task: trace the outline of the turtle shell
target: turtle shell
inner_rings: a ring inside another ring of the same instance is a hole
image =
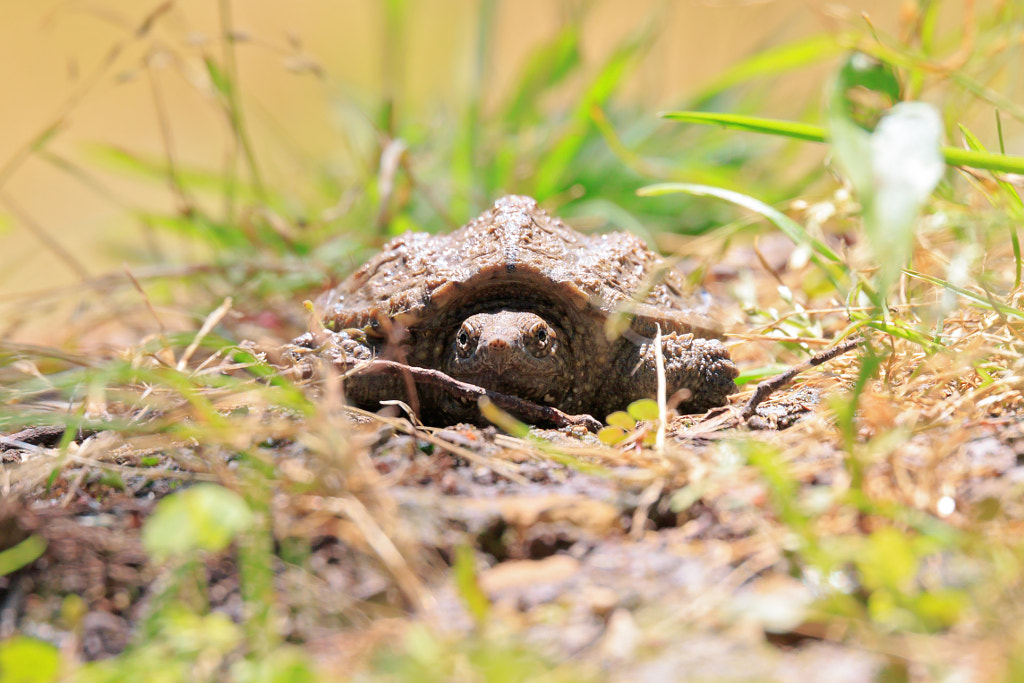
[[[720,326],[686,294],[684,279],[638,238],[626,233],[583,235],[541,209],[533,198],[509,195],[496,201],[493,207],[460,229],[444,236],[410,232],[389,242],[382,251],[318,301],[318,309],[328,329],[358,329],[372,337],[395,325],[411,332],[418,343],[430,346],[434,338],[456,328],[467,315],[498,310],[522,310],[559,320],[571,335],[588,338],[581,347],[597,348],[607,344],[609,316],[620,310],[631,316],[633,332],[653,337],[656,322],[664,333],[692,333],[699,337],[720,338]],[[432,365],[430,354],[417,354],[419,363]]]

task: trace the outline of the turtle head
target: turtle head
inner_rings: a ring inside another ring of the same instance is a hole
[[[571,378],[567,348],[555,326],[536,314],[522,311],[500,311],[493,313],[478,313],[465,319],[455,334],[445,358],[445,370],[454,378],[492,390],[513,395],[542,404],[558,405],[570,386]]]

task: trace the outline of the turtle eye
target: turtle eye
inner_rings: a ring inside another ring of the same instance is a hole
[[[479,335],[479,330],[477,327],[465,322],[456,336],[456,344],[458,352],[462,356],[467,356],[471,353],[475,341]]]
[[[537,351],[547,352],[552,347],[555,340],[555,333],[546,323],[538,322],[530,331],[534,346]]]

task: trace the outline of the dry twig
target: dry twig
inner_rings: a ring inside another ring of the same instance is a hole
[[[740,414],[743,419],[748,419],[754,416],[757,407],[774,392],[780,389],[791,381],[800,373],[829,361],[855,348],[863,342],[862,337],[853,337],[823,352],[816,354],[807,360],[791,368],[785,372],[760,382],[757,386],[753,394],[744,406]]]
[[[478,386],[457,380],[438,370],[407,365],[389,360],[375,359],[358,365],[350,373],[354,375],[371,374],[382,374],[411,377],[418,383],[437,387],[458,398],[475,399],[486,397],[503,410],[513,412],[529,422],[545,422],[554,424],[560,427],[581,425],[592,432],[597,432],[601,427],[601,423],[589,415],[570,415],[554,407],[540,405],[518,397],[488,390]]]

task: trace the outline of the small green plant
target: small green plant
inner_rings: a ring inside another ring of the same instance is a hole
[[[58,649],[52,645],[36,639],[23,636],[16,636],[0,642],[0,679],[6,683],[51,683],[60,680],[61,661]]]
[[[637,426],[640,421],[657,422],[660,418],[658,404],[654,399],[640,399],[631,403],[625,411],[617,411],[607,416],[606,421],[607,425],[599,431],[597,436],[599,440],[608,445],[615,445],[636,434]],[[645,445],[652,445],[656,437],[656,432],[650,429],[644,429],[640,434],[640,441]]]

